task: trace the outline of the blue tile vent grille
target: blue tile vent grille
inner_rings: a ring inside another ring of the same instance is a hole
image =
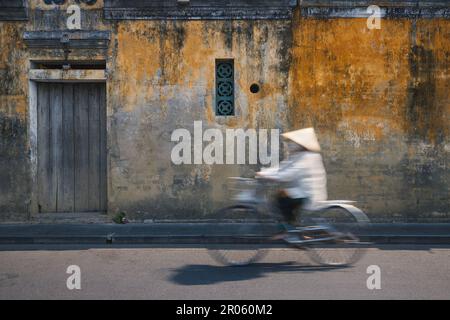
[[[235,112],[234,103],[234,60],[217,60],[216,63],[216,115],[221,116],[233,116]]]

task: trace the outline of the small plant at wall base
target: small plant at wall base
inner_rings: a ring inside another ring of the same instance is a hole
[[[128,219],[126,217],[126,213],[124,212],[120,212],[114,216],[112,220],[113,220],[114,223],[119,224],[124,224],[128,223]]]

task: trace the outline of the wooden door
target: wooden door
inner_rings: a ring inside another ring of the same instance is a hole
[[[38,203],[40,212],[99,212],[106,211],[106,107],[105,84],[94,83],[71,84],[67,83],[37,83],[38,131]]]

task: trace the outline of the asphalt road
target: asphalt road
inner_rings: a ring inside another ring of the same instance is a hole
[[[320,267],[311,262],[304,252],[291,249],[271,248],[269,254],[259,263],[245,267],[224,267],[213,261],[204,248],[187,247],[95,247],[80,247],[54,246],[0,246],[0,299],[450,299],[450,246],[381,246],[369,249],[364,258],[353,267],[336,269]],[[69,276],[66,272],[69,265],[79,265],[81,272],[81,290],[69,290],[65,284]],[[379,265],[381,273],[381,289],[368,290],[366,282],[368,277],[367,268],[372,265]]]

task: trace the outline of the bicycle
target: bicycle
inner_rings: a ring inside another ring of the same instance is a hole
[[[221,209],[217,213],[223,220],[230,221],[240,240],[240,244],[236,244],[236,235],[230,242],[224,241],[218,244],[211,244],[208,248],[210,255],[218,262],[227,265],[246,265],[256,262],[264,257],[267,252],[264,247],[268,239],[274,240],[274,227],[279,221],[278,209],[274,202],[274,192],[279,186],[275,183],[260,179],[238,178],[229,178],[232,183],[231,191],[236,192],[232,199],[234,204]],[[315,210],[309,212],[302,211],[302,220],[298,223],[303,226],[293,228],[283,223],[284,231],[280,239],[287,245],[294,248],[305,250],[314,262],[327,266],[347,266],[355,263],[362,257],[366,243],[361,241],[353,234],[346,229],[355,225],[360,226],[371,222],[366,214],[361,210],[353,205],[354,201],[336,201],[321,201]]]

